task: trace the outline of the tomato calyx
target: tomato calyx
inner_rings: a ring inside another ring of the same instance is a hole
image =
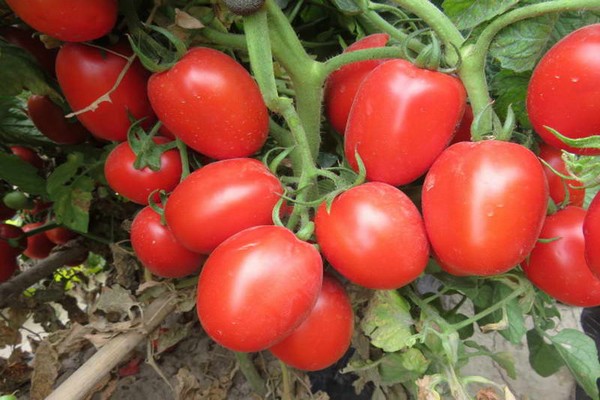
[[[600,149],[600,133],[596,135],[579,138],[572,138],[565,136],[558,131],[548,126],[543,127],[563,143],[573,148],[580,149]]]
[[[147,167],[155,172],[161,170],[161,155],[167,151],[176,148],[176,142],[174,141],[163,144],[159,144],[155,143],[154,138],[161,125],[160,121],[156,123],[149,133],[146,133],[140,125],[143,120],[137,120],[131,127],[128,133],[128,141],[129,145],[136,156],[134,164],[134,168],[140,170]]]
[[[165,214],[165,208],[167,200],[167,194],[163,189],[158,191],[154,191],[149,195],[148,200],[148,204],[150,208],[157,213],[160,217],[160,222],[162,226],[167,226]],[[160,200],[160,205],[154,200],[158,197]]]
[[[131,36],[128,37],[131,47],[143,66],[150,71],[156,73],[166,71],[172,68],[183,56],[187,51],[187,46],[183,41],[166,29],[162,28],[158,26],[142,24],[150,30],[158,33],[165,37],[168,42],[167,46],[160,43],[149,34],[141,29],[136,30],[135,38]],[[173,48],[176,50],[169,50]]]
[[[506,118],[503,123],[493,110],[491,102],[481,112],[474,115],[473,121],[471,127],[471,141],[474,142],[487,139],[494,139],[504,141],[510,141],[516,126],[516,116],[510,105],[507,110]],[[492,123],[491,129],[487,123],[491,117]]]

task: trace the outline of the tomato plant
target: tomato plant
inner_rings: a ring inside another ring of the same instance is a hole
[[[452,145],[437,159],[425,178],[422,194],[423,215],[427,232],[433,250],[443,265],[448,265],[449,269],[469,275],[493,275],[508,271],[521,262],[533,248],[540,232],[546,212],[548,192],[546,179],[540,163],[532,152],[517,144],[490,140],[472,143],[463,142]]]
[[[27,105],[29,117],[40,132],[55,142],[61,144],[75,144],[82,143],[88,137],[88,133],[82,125],[76,121],[69,122],[60,106],[56,105],[49,97],[45,96],[32,95],[28,100]]]
[[[23,253],[25,255],[30,258],[35,259],[43,259],[47,257],[55,246],[55,244],[49,240],[47,236],[42,232],[27,237],[27,246]],[[40,222],[35,222],[24,225],[22,228],[24,232],[28,232],[44,225]]]
[[[542,160],[549,164],[552,169],[544,164],[544,171],[548,181],[550,198],[558,205],[562,205],[565,201],[570,205],[581,207],[583,204],[585,196],[585,191],[582,184],[575,179],[564,179],[555,172],[568,177],[569,173],[562,157],[562,152],[555,148],[546,144],[541,144],[539,156]]]
[[[204,330],[218,343],[233,350],[246,352],[265,350],[292,333],[309,315],[317,300],[322,283],[322,260],[317,250],[311,245],[296,238],[292,232],[282,227],[272,226],[259,226],[244,230],[225,241],[210,254],[201,272],[198,284],[197,311]]]
[[[585,240],[585,257],[588,265],[595,274],[600,277],[600,201],[600,197],[597,193],[590,204],[584,221],[583,228]]]
[[[326,259],[339,272],[353,282],[369,288],[380,289],[393,289],[406,285],[415,279],[424,271],[429,255],[429,246],[422,218],[416,207],[406,195],[398,189],[384,183],[373,182],[361,185],[348,190],[333,200],[329,211],[326,203],[320,206],[315,217],[315,230],[317,241]],[[403,246],[397,245],[404,242]]]

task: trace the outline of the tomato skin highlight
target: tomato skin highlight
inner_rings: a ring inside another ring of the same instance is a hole
[[[512,143],[493,140],[476,142],[461,142],[453,145],[444,151],[431,167],[425,179],[422,191],[422,203],[425,225],[432,248],[442,265],[446,265],[449,272],[454,271],[462,275],[493,275],[506,272],[521,262],[529,253],[535,244],[546,214],[548,195],[548,186],[541,164],[535,155],[525,147]]]
[[[88,136],[87,130],[77,121],[71,123],[66,119],[62,109],[57,105],[47,96],[31,95],[28,100],[28,115],[38,130],[44,135],[53,141],[60,144],[76,144],[84,142]]]
[[[344,148],[346,158],[353,169],[358,171],[355,151],[359,154],[365,165],[368,180],[383,182],[396,186],[407,184],[422,176],[451,140],[455,130],[462,117],[466,101],[466,93],[462,84],[456,77],[433,71],[418,68],[408,61],[395,59],[384,63],[376,68],[365,78],[356,95],[347,124]]]
[[[194,172],[178,185],[170,196],[165,209],[167,223],[174,235],[180,243],[192,251],[204,254],[208,254],[229,237],[247,228],[254,226],[272,224],[272,210],[283,192],[283,187],[277,178],[258,160],[246,158],[219,161],[205,166]]]
[[[379,182],[372,182],[363,184],[348,190],[333,200],[329,214],[325,204],[320,204],[315,217],[315,234],[322,253],[329,263],[341,274],[353,282],[372,289],[393,289],[401,287],[416,279],[425,269],[429,255],[429,246],[422,218],[416,207],[406,195],[395,187]]]
[[[141,210],[134,219],[131,228],[131,240],[132,246],[138,258],[145,267],[155,275],[167,278],[180,278],[198,272],[205,257],[197,253],[193,253],[181,245],[175,238],[167,226],[162,225],[160,215],[149,206]]]
[[[549,185],[549,194],[554,203],[559,205],[565,201],[568,191],[569,197],[568,205],[582,207],[585,197],[585,190],[582,183],[574,179],[566,180],[554,173],[551,169],[545,165],[543,166]],[[569,175],[566,165],[562,157],[562,151],[544,143],[541,143],[539,157],[547,163],[558,172],[564,175]]]
[[[217,160],[249,156],[257,152],[265,143],[268,133],[268,112],[257,84],[246,70],[236,61],[222,52],[208,48],[197,47],[189,50],[170,70],[152,75],[148,83],[148,94],[153,108],[159,118],[173,134],[194,150]]]
[[[23,253],[23,254],[32,259],[43,259],[47,258],[52,250],[55,246],[55,244],[51,242],[43,232],[38,234],[27,237],[27,247]],[[40,227],[44,224],[40,222],[33,223],[27,224],[22,227],[23,231],[27,232]]]
[[[347,122],[351,107],[359,87],[367,75],[375,68],[387,60],[374,60],[362,61],[349,64],[330,74],[326,82],[324,98],[326,114],[332,126],[337,133],[344,135]],[[389,35],[384,33],[377,33],[365,37],[354,43],[344,50],[344,53],[371,48],[384,47],[390,39]]]
[[[57,57],[56,66],[56,73],[59,84],[71,108],[75,111],[84,109],[112,89],[127,62],[124,58],[96,48],[76,43],[67,43],[61,47]],[[103,140],[120,142],[126,140],[128,130],[130,126],[129,114],[136,119],[145,118],[141,125],[146,129],[156,120],[145,90],[150,73],[144,69],[140,63],[136,61],[132,64],[115,91],[110,94],[111,102],[103,102],[94,110],[76,115],[80,122],[96,137]],[[131,51],[125,44],[119,44],[109,49],[125,56],[130,55]]]
[[[247,229],[226,240],[210,254],[201,272],[198,284],[197,311],[201,323],[208,335],[221,345],[234,351],[255,352],[269,348],[287,336],[306,319],[316,302],[322,285],[323,265],[318,251],[311,245],[298,239],[291,231],[279,226],[260,226]]]
[[[593,274],[586,262],[584,253],[585,243],[583,227],[586,211],[578,207],[570,206],[547,217],[540,235],[541,239],[559,238],[548,243],[538,242],[528,258],[523,264],[523,268],[529,280],[536,286],[551,296],[564,303],[575,306],[588,307],[600,305],[600,279]]]
[[[589,206],[585,219],[583,227],[585,240],[585,256],[589,267],[596,276],[600,277],[600,197],[597,193]]]
[[[5,0],[8,5],[23,21],[36,30],[60,40],[68,42],[78,42],[87,41],[99,38],[107,34],[112,29],[116,22],[118,7],[117,0]]]
[[[322,288],[316,303],[307,319],[287,337],[269,349],[271,353],[288,365],[301,370],[314,371],[326,368],[338,361],[346,352],[350,345],[354,329],[354,317],[350,300],[344,288],[335,278],[326,274],[323,278]]]
[[[575,154],[590,155],[600,154],[600,149],[584,148],[573,148],[563,143],[543,126],[549,126],[568,138],[583,138],[600,133],[600,104],[597,100],[600,83],[600,24],[593,24],[574,31],[555,44],[541,59],[534,71],[527,90],[527,111],[534,129],[545,142],[557,148],[566,150]]]
[[[182,171],[182,164],[179,152],[175,149],[168,150],[162,153],[160,160],[162,165],[158,171],[154,171],[147,166],[139,170],[134,167],[136,157],[128,142],[123,142],[113,149],[107,158],[104,169],[105,175],[109,185],[113,190],[128,199],[138,204],[144,205],[148,205],[148,198],[153,191],[158,190],[172,191],[178,184],[180,180]],[[164,144],[171,141],[161,137],[156,137],[153,139],[156,144]]]

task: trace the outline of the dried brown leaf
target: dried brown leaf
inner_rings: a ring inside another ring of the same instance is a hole
[[[51,344],[47,341],[42,341],[36,350],[33,365],[33,372],[31,380],[30,400],[44,400],[52,391],[52,387],[58,376],[60,365],[58,358],[58,354]]]
[[[103,311],[106,313],[115,313],[123,316],[128,315],[130,319],[134,318],[133,307],[139,307],[139,302],[131,295],[129,291],[118,285],[114,285],[116,286],[103,288],[102,292],[94,309]]]
[[[136,258],[133,254],[116,244],[112,244],[110,247],[113,260],[113,264],[117,272],[116,282],[123,287],[130,288],[137,284],[136,271],[140,268]]]
[[[479,390],[476,395],[476,399],[479,400],[500,400],[499,396],[498,395],[493,388],[490,387]]]
[[[203,395],[203,391],[196,377],[189,372],[186,368],[180,368],[176,376],[175,391],[176,399],[181,400],[199,400],[204,399]]]
[[[0,320],[0,348],[8,346],[20,344],[22,339],[21,335],[18,328],[12,327],[7,324],[4,320]]]
[[[175,9],[175,21],[176,25],[182,28],[187,29],[200,29],[204,27],[204,25],[201,21],[189,14],[179,9]]]

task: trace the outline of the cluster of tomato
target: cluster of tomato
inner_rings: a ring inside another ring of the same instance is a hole
[[[323,273],[323,258],[348,281],[373,289],[395,289],[408,284],[422,274],[432,253],[442,268],[453,275],[496,275],[521,265],[534,284],[567,304],[600,305],[600,271],[600,200],[595,201],[587,212],[580,208],[583,192],[544,167],[534,153],[519,144],[494,140],[462,141],[448,147],[460,123],[466,132],[473,116],[467,107],[465,90],[457,77],[418,67],[405,60],[374,60],[350,64],[331,74],[326,85],[325,106],[332,125],[344,138],[345,155],[351,167],[358,171],[357,153],[364,164],[368,182],[352,188],[318,207],[314,216],[316,247],[297,238],[290,230],[273,224],[272,212],[285,190],[276,175],[251,156],[261,149],[268,136],[269,114],[257,85],[244,67],[224,53],[204,47],[191,48],[171,69],[151,76],[134,58],[124,42],[107,49],[80,43],[106,34],[116,19],[116,0],[94,0],[99,8],[84,28],[78,26],[58,32],[44,26],[28,10],[45,8],[19,8],[19,0],[6,0],[16,13],[35,29],[65,41],[56,58],[56,76],[65,98],[81,123],[96,139],[121,142],[106,159],[105,174],[109,185],[122,196],[144,206],[157,190],[171,192],[163,211],[154,205],[145,207],[135,217],[131,231],[131,243],[143,266],[162,277],[182,277],[200,271],[196,311],[205,330],[215,341],[230,349],[247,352],[268,349],[288,364],[307,370],[321,369],[337,361],[349,347],[353,329],[353,311],[344,288],[334,277]],[[567,148],[544,128],[546,124],[572,137],[585,137],[600,131],[591,121],[598,112],[578,89],[600,84],[599,68],[579,72],[571,59],[568,71],[561,62],[561,54],[571,52],[571,42],[600,45],[600,26],[594,25],[570,35],[549,52],[535,72],[529,90],[529,109],[535,130],[551,145],[542,147],[542,155],[557,171],[566,171],[557,147],[588,155],[594,151]],[[160,168],[135,168],[136,154],[126,140],[133,116],[147,128],[160,119],[164,137],[154,137],[155,144],[166,145],[174,136],[195,151],[214,160],[179,181],[184,167],[180,153],[172,148],[160,155]],[[422,212],[397,186],[408,185],[423,176]],[[382,34],[369,36],[349,47],[346,51],[385,46],[389,38]],[[573,204],[546,218],[549,193],[556,202]],[[61,110],[55,124],[65,123]],[[101,101],[108,92],[111,101]],[[79,125],[67,123],[70,130]]]

